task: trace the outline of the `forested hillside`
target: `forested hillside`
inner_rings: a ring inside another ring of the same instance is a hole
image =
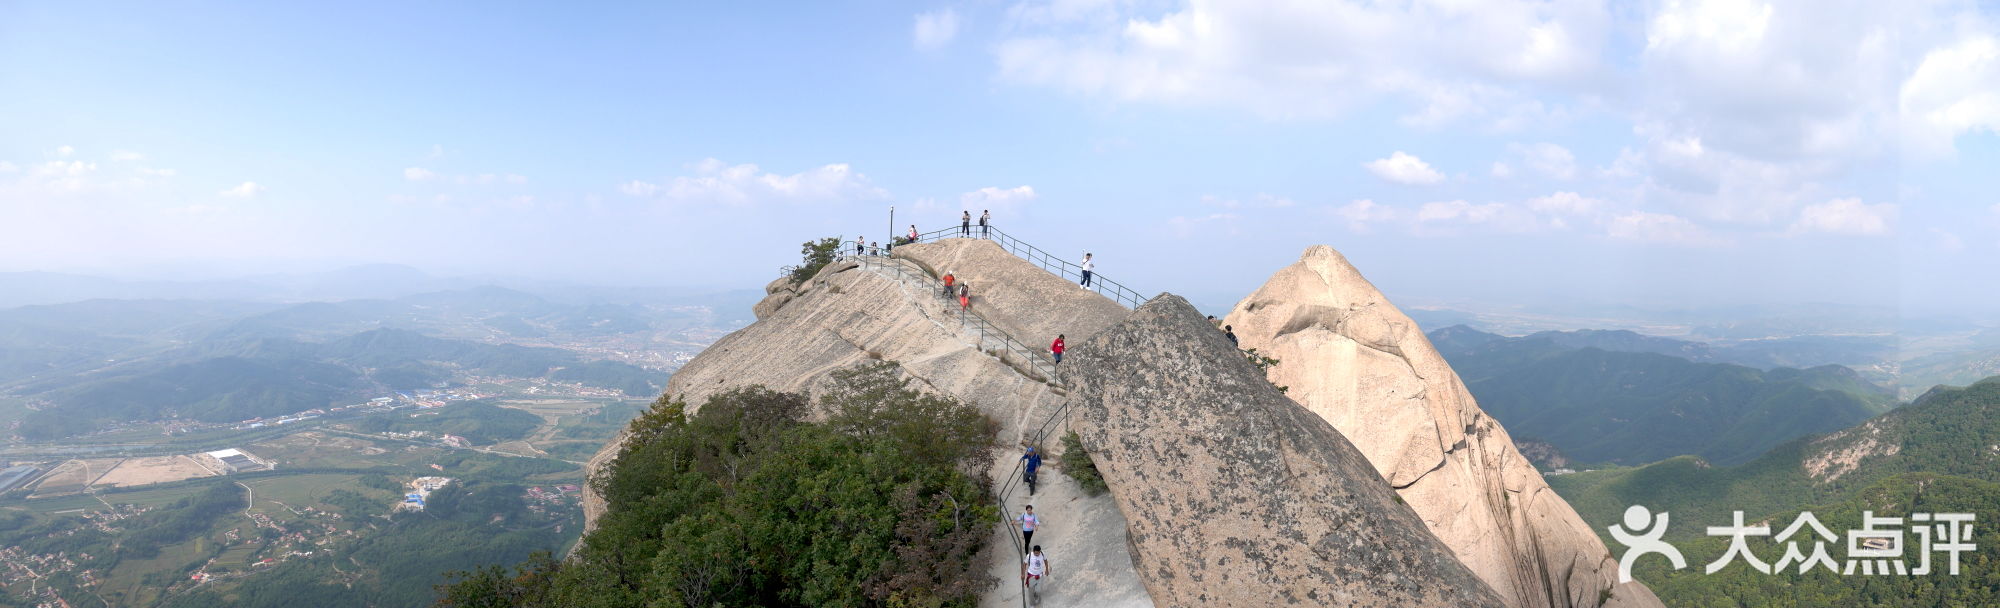
[[[1892,393],[1839,366],[1764,371],[1731,364],[1701,363],[1661,352],[1701,355],[1705,350],[1681,342],[1642,337],[1628,332],[1547,332],[1523,338],[1508,338],[1457,327],[1433,331],[1431,336],[1482,407],[1520,437],[1548,442],[1573,462],[1639,464],[1691,453],[1715,465],[1746,462],[1788,439],[1837,430],[1885,411],[1893,405]],[[1598,347],[1632,348],[1634,352],[1605,350]]]

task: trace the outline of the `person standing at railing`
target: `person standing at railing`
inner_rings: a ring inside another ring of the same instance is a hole
[[[865,246],[865,240],[858,235],[855,244],[855,256],[863,255]]]
[[[1084,256],[1081,265],[1081,277],[1080,286],[1087,288],[1091,285],[1094,267],[1093,255],[1087,252]]]
[[[915,225],[911,225],[908,236],[908,243],[913,244],[917,243],[919,238],[919,233]]]
[[[966,237],[970,236],[971,217],[968,210],[962,211],[961,224],[961,236]]]
[[[871,241],[869,245],[869,255],[880,255],[880,250],[879,243]]]
[[[1063,334],[1059,334],[1052,344],[1050,348],[1053,355],[1054,362],[1059,364],[1062,360],[1065,349],[1065,342]]]
[[[981,238],[987,238],[990,234],[989,221],[990,223],[990,210],[983,210],[979,220],[979,225],[981,229]]]

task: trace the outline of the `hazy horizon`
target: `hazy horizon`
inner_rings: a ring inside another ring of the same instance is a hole
[[[207,279],[390,263],[438,276],[503,276],[591,285],[762,287],[812,237],[863,234],[873,240],[955,224],[960,209],[991,209],[1000,228],[1062,256],[1096,253],[1102,273],[1145,293],[1171,291],[1205,303],[1234,302],[1313,243],[1334,245],[1401,305],[1467,301],[1495,306],[1717,308],[1825,303],[1993,318],[2000,293],[2000,173],[2000,90],[2000,46],[1990,6],[1955,2],[1907,4],[1503,3],[1468,12],[1425,4],[1385,7],[1027,2],[1009,4],[809,6],[766,12],[724,7],[242,6],[222,11],[147,4],[0,6],[0,90],[36,92],[0,102],[0,270]]]

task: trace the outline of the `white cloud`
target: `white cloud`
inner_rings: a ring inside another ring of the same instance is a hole
[[[1322,1],[1280,3],[1192,1],[1161,10],[1158,3],[1024,1],[1010,9],[1009,37],[997,46],[1002,80],[1122,101],[1239,107],[1276,117],[1325,117],[1383,100],[1411,109],[1404,122],[1432,127],[1467,117],[1484,117],[1498,125],[1561,112],[1519,90],[1518,86],[1567,88],[1579,85],[1602,71],[1600,53],[1612,24],[1608,10],[1598,3],[1507,0],[1487,3]]]
[[[1896,218],[1898,209],[1893,203],[1867,204],[1856,198],[1843,198],[1805,207],[1786,233],[1793,235],[1813,233],[1866,236],[1883,235],[1889,233]]]
[[[441,144],[433,144],[425,159],[432,160],[441,158],[446,155],[446,151]]]
[[[619,189],[622,193],[633,196],[642,197],[647,197],[656,194],[660,191],[660,186],[656,184],[639,180],[633,180],[619,185]]]
[[[675,177],[661,185],[635,179],[620,188],[626,194],[636,196],[653,196],[674,201],[743,204],[766,202],[831,202],[883,199],[889,197],[887,191],[875,186],[863,175],[844,163],[831,164],[789,175],[765,172],[753,164],[731,165],[711,157],[693,165],[694,175]]]
[[[1905,150],[1929,157],[1948,156],[1954,151],[1954,140],[1959,134],[1978,131],[2000,132],[2000,38],[1987,34],[1969,37],[1951,46],[1931,50],[1900,88],[1899,101]]]
[[[1169,231],[1177,238],[1189,238],[1199,236],[1210,236],[1219,234],[1233,236],[1240,234],[1236,226],[1238,215],[1230,213],[1216,213],[1198,217],[1176,216],[1169,218],[1167,222]]]
[[[1957,234],[1937,228],[1930,228],[1929,232],[1933,235],[1932,241],[1938,249],[1948,252],[1956,252],[1964,250],[1965,246],[1963,241]]]
[[[1037,198],[1037,194],[1031,186],[1023,185],[1012,188],[1004,189],[990,186],[962,194],[960,200],[962,209],[977,212],[982,210],[999,209],[1008,212],[1016,211],[1024,204]]]
[[[1378,177],[1391,182],[1410,185],[1422,185],[1433,184],[1443,181],[1444,175],[1419,158],[1401,151],[1396,151],[1389,157],[1362,164],[1366,169]]]
[[[1562,146],[1552,143],[1543,142],[1531,144],[1512,144],[1508,146],[1509,153],[1520,165],[1534,170],[1546,176],[1562,180],[1573,179],[1576,173],[1576,164],[1573,154]],[[1496,168],[1503,166],[1496,162]]]
[[[451,175],[441,174],[431,170],[419,167],[410,167],[403,170],[403,177],[409,181],[434,181],[462,185],[488,185],[503,182],[509,184],[518,185],[527,183],[528,178],[518,174],[485,173],[473,175]]]
[[[110,156],[110,160],[118,162],[125,162],[143,160],[145,156],[135,152],[119,150],[121,151],[114,151]]]
[[[1492,203],[1481,205],[1474,205],[1461,200],[1425,203],[1419,209],[1416,215],[1417,222],[1459,221],[1476,224],[1488,222],[1500,217],[1507,207],[1500,203]]]
[[[917,49],[927,51],[939,49],[950,43],[955,37],[958,31],[958,15],[950,7],[937,11],[923,13],[916,16],[913,28],[913,43]]]
[[[61,157],[68,157],[74,154],[75,150],[72,146],[66,145],[62,145],[57,148],[55,152],[56,156]]]
[[[176,175],[177,171],[173,169],[160,168],[140,167],[135,170],[143,175],[166,177],[171,177]]]
[[[1490,231],[1509,233],[1522,233],[1535,232],[1552,227],[1562,227],[1558,222],[1545,223],[1526,210],[1514,205],[1503,203],[1473,204],[1463,200],[1424,203],[1415,213],[1413,231],[1420,236],[1446,236],[1456,234],[1457,229],[1475,227]]]
[[[1366,233],[1372,231],[1371,224],[1396,220],[1400,215],[1396,209],[1380,204],[1368,199],[1359,199],[1332,210],[1332,214],[1347,220],[1350,231],[1358,233]]]
[[[1492,176],[1496,178],[1505,179],[1513,177],[1515,173],[1511,166],[1503,162],[1495,162],[1492,166],[1490,172]]]
[[[0,161],[0,173],[13,173],[19,170],[18,166],[10,162],[4,161]]]
[[[1286,197],[1264,193],[1260,193],[1248,201],[1231,198],[1226,199],[1212,195],[1205,195],[1200,198],[1202,203],[1227,209],[1252,208],[1288,208],[1296,205],[1296,201]]]
[[[1580,216],[1593,214],[1604,205],[1604,201],[1582,196],[1574,192],[1560,191],[1549,195],[1529,199],[1528,204],[1530,209],[1539,213]]]
[[[246,181],[237,186],[222,191],[218,193],[221,196],[235,198],[253,198],[266,189],[266,188],[254,182]]]
[[[1705,246],[1719,244],[1719,240],[1714,237],[1704,228],[1685,218],[1669,214],[1635,211],[1611,219],[1606,228],[1607,236],[1616,239],[1690,246]]]

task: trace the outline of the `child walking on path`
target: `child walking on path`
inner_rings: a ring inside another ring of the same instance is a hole
[[[1050,349],[1053,354],[1054,363],[1061,363],[1065,349],[1065,342],[1063,334],[1059,334],[1052,344]]]

